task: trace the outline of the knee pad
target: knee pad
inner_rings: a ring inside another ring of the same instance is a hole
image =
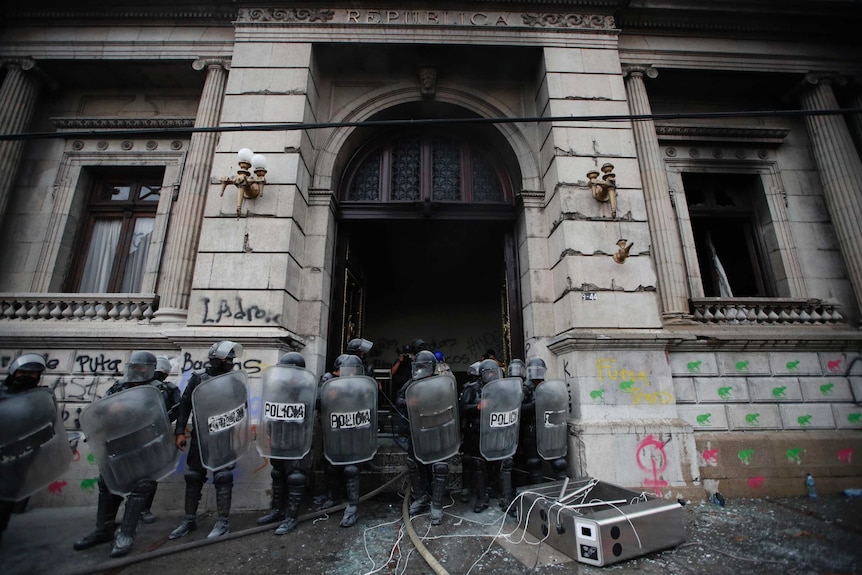
[[[216,485],[233,484],[233,475],[230,470],[222,469],[214,473],[213,482]]]
[[[566,458],[558,458],[551,462],[552,469],[554,470],[555,476],[559,474],[563,474],[568,472],[568,464]]]
[[[511,472],[511,471],[513,467],[513,459],[511,458],[507,458],[501,461],[501,472]]]
[[[153,492],[154,492],[157,486],[157,481],[150,479],[141,479],[134,484],[131,491],[132,494],[143,494],[148,495]]]
[[[206,480],[206,474],[198,470],[189,469],[185,472],[184,477],[186,483],[190,484],[194,484],[203,485]]]
[[[344,475],[346,479],[351,479],[359,476],[360,470],[358,466],[354,465],[348,465],[344,467]]]
[[[536,470],[540,469],[542,465],[542,460],[539,458],[531,457],[526,459],[526,465],[529,470]]]
[[[305,474],[301,471],[297,469],[293,469],[290,473],[287,478],[287,482],[289,486],[304,486],[306,478]]]
[[[408,471],[412,473],[412,472],[416,472],[418,469],[418,465],[416,461],[408,458],[407,463]]]
[[[443,475],[448,474],[449,470],[449,465],[445,462],[438,462],[433,464],[432,469],[432,473],[435,475]]]

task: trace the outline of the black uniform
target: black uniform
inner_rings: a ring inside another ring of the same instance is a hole
[[[135,535],[141,512],[148,507],[148,502],[155,493],[157,481],[149,479],[142,479],[135,484],[126,499],[126,504],[116,543],[111,555],[116,557],[124,555],[128,552]],[[113,541],[116,524],[116,515],[123,500],[123,497],[110,492],[100,473],[98,480],[99,493],[97,507],[96,527],[93,531],[74,543],[73,548],[77,550],[84,550],[99,544]],[[147,382],[120,382],[115,384],[106,392],[107,396],[141,385],[152,385],[158,388],[165,402],[166,410],[170,413],[175,404],[175,395],[158,380],[154,379]]]
[[[463,440],[462,449],[463,488],[465,493],[472,487],[475,492],[474,512],[480,512],[488,507],[487,479],[486,462],[479,451],[480,439],[480,413],[478,406],[481,399],[481,382],[477,380],[466,383],[459,397],[459,404],[461,419]],[[466,503],[469,496],[465,495],[461,500]],[[473,486],[469,485],[470,479],[473,481]]]

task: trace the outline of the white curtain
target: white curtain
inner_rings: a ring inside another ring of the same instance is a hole
[[[122,223],[120,219],[96,220],[93,230],[79,291],[83,293],[98,293],[107,291],[117,247],[119,242]]]
[[[712,261],[715,270],[718,277],[719,289],[720,298],[729,298],[733,297],[733,293],[729,283],[729,281],[724,268],[718,256],[711,239],[711,234],[708,233],[706,238]]]
[[[137,218],[130,246],[129,255],[126,264],[121,291],[123,293],[135,293],[140,291],[155,220],[154,218]]]

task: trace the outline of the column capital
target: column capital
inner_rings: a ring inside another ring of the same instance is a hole
[[[34,59],[27,57],[18,57],[16,58],[4,58],[0,59],[0,65],[4,68],[16,68],[25,71],[36,69],[36,62]]]
[[[655,79],[659,74],[658,70],[651,65],[645,64],[622,64],[623,76],[635,77],[637,76],[641,77],[645,76]]]
[[[847,78],[841,74],[830,72],[810,72],[805,74],[803,85],[816,85],[820,84],[829,85],[839,85],[843,86],[847,84]]]
[[[195,60],[192,64],[193,69],[198,71],[210,68],[217,67],[223,68],[225,71],[229,70],[231,61],[230,58],[220,57],[202,57]]]

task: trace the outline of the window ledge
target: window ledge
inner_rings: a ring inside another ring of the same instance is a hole
[[[846,320],[835,304],[816,299],[766,298],[725,298],[709,297],[690,299],[693,317],[697,321],[710,324],[769,325],[838,325],[845,324]]]
[[[142,321],[151,319],[158,308],[159,296],[155,294],[131,293],[112,293],[108,294],[96,293],[0,293],[0,321],[119,321]]]

